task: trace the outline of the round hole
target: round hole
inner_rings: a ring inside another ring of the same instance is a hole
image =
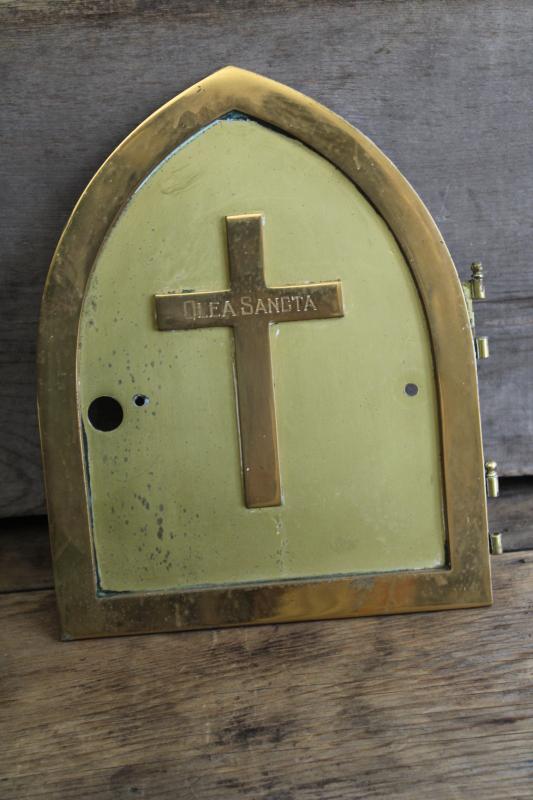
[[[417,385],[413,383],[408,383],[405,387],[405,392],[407,395],[412,397],[417,395],[419,390]]]
[[[88,411],[88,417],[91,424],[95,429],[106,432],[114,430],[119,427],[123,419],[123,410],[121,405],[115,398],[108,396],[100,396],[91,402]]]
[[[133,397],[133,400],[134,404],[138,407],[142,407],[148,404],[149,403],[149,399],[146,395],[140,394],[138,394]]]

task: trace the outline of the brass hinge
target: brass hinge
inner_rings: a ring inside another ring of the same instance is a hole
[[[476,355],[477,359],[484,359],[488,358],[490,353],[489,346],[489,341],[487,336],[475,336],[475,327],[474,301],[485,300],[485,290],[483,266],[480,261],[471,263],[471,279],[462,283],[463,290],[467,306],[469,318]]]
[[[473,262],[471,266],[471,279],[462,283],[463,290],[466,302],[473,341],[475,351],[477,359],[485,359],[490,356],[488,336],[476,336],[475,329],[474,301],[486,300],[483,268],[481,262]],[[488,459],[485,463],[485,477],[486,493],[488,498],[495,498],[499,496],[499,482],[496,462]],[[498,532],[491,532],[488,537],[491,555],[501,555],[503,551],[502,535]]]
[[[499,479],[497,471],[497,462],[490,460],[485,462],[487,496],[490,498],[497,498],[499,495]]]
[[[495,498],[499,497],[499,480],[496,461],[490,460],[485,462],[485,472],[486,492],[488,498]],[[501,533],[497,532],[490,532],[489,538],[490,551],[492,555],[499,555],[503,554],[503,543]]]

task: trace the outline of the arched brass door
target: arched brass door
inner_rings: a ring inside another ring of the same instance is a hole
[[[397,171],[368,140],[330,112],[292,91],[252,74],[229,67],[189,90],[152,116],[117,149],[86,190],[58,247],[44,298],[40,346],[40,413],[59,598],[65,634],[72,636],[472,605],[490,601],[483,472],[474,356],[464,301],[453,264],[425,208]]]

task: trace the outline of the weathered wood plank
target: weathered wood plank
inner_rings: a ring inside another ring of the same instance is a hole
[[[507,555],[494,560],[496,595],[493,609],[169,635],[59,643],[52,592],[10,594],[0,597],[0,637],[3,746],[0,750],[0,793],[4,800],[151,797],[173,800],[259,798],[271,800],[326,800],[384,798],[530,798],[533,775],[531,744],[533,737],[532,648],[533,554]]]
[[[432,211],[463,274],[473,258],[485,259],[490,300],[481,318],[480,331],[493,335],[493,358],[480,372],[487,451],[499,461],[502,475],[533,473],[533,381],[527,364],[533,343],[533,271],[529,269],[533,232],[530,225],[533,173],[530,152],[533,106],[529,101],[533,70],[533,5],[527,0],[470,0],[462,3],[410,0],[311,3],[288,0],[259,5],[251,2],[157,2],[146,4],[126,0],[61,3],[46,0],[0,3],[0,60],[3,78],[1,174],[6,201],[0,221],[1,278],[0,355],[4,375],[0,395],[0,516],[42,513],[44,506],[34,400],[35,337],[40,297],[50,257],[62,227],[82,188],[113,147],[146,115],[176,93],[220,66],[231,62],[284,81],[328,105],[371,136],[406,174]]]
[[[53,587],[53,579],[47,520],[46,517],[3,519],[0,524],[0,592],[26,591]]]
[[[533,478],[512,478],[500,482],[500,498],[489,501],[489,516],[490,530],[501,532],[505,552],[525,550],[533,550]]]

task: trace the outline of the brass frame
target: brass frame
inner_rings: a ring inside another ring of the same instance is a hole
[[[430,610],[486,605],[492,602],[482,447],[475,356],[464,296],[451,257],[433,220],[414,190],[387,158],[370,140],[328,109],[286,86],[235,67],[226,67],[188,89],[151,115],[118,146],[91,180],[77,204],[56,248],[44,292],[38,342],[38,404],[56,588],[63,639],[96,636]],[[433,349],[440,420],[444,497],[449,561],[446,568],[164,592],[131,593],[97,596],[97,574],[92,540],[77,393],[78,327],[84,293],[100,246],[125,203],[149,172],[180,144],[219,117],[236,110],[295,137],[335,165],[362,191],[391,229],[411,269],[426,315]]]

